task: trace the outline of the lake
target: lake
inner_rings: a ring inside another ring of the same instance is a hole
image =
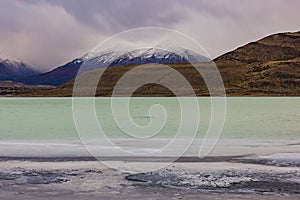
[[[27,155],[35,155],[39,153],[39,149],[46,148],[46,144],[50,146],[53,154],[58,150],[57,154],[72,155],[76,152],[76,155],[81,155],[80,151],[65,148],[61,149],[54,144],[67,145],[71,146],[80,144],[79,138],[84,139],[83,143],[92,142],[99,137],[98,133],[88,130],[84,133],[78,135],[73,117],[72,106],[72,98],[0,98],[0,133],[1,151],[2,155],[7,155],[6,151],[14,155],[22,154],[23,149],[27,149]],[[251,143],[253,151],[259,143],[265,141],[276,141],[273,146],[282,144],[280,141],[290,141],[284,143],[284,145],[299,141],[300,135],[300,97],[227,97],[227,111],[226,120],[220,138],[221,144],[223,141],[223,146],[218,154],[225,152],[226,144],[232,146],[233,141],[254,141],[249,143],[234,142],[244,148],[244,153],[249,150],[245,147]],[[132,130],[134,129],[124,114],[122,107],[118,108],[116,115],[113,117],[110,98],[95,98],[95,115],[106,137],[118,140],[129,140],[135,137],[141,137],[141,141],[155,137],[157,141],[170,140],[176,134],[181,118],[179,105],[176,98],[132,98],[130,102],[130,113],[134,122],[141,127],[147,127],[151,121],[154,125],[144,129]],[[204,97],[200,97],[196,99],[199,103],[200,113],[200,123],[198,129],[192,131],[190,123],[192,123],[195,110],[189,108],[191,113],[184,116],[187,117],[179,133],[184,139],[193,137],[195,132],[199,138],[203,138],[208,128],[210,117],[210,98]],[[167,118],[165,122],[158,132],[156,129],[155,123],[164,122],[163,113],[160,111],[155,111],[149,115],[149,108],[153,105],[161,104],[164,107]],[[142,141],[140,149],[144,147],[145,151],[156,147],[152,144],[146,147]],[[90,123],[88,118],[80,122],[87,125]],[[33,149],[27,148],[29,144],[33,144],[37,145]],[[116,117],[119,121],[119,125],[115,122]],[[157,135],[153,135],[153,131],[157,131]],[[267,146],[267,142],[264,142],[262,146]],[[104,152],[110,152],[109,147]],[[233,154],[234,150],[233,148],[230,154]],[[130,146],[131,142],[125,145]]]
[[[0,101],[0,140],[76,140],[78,137],[73,117],[72,108],[72,98],[2,98]],[[292,139],[299,138],[300,134],[300,98],[296,97],[229,97],[227,100],[227,115],[221,138],[231,138]],[[149,107],[154,104],[160,104],[164,106],[166,110],[168,119],[163,129],[160,134],[161,137],[172,137],[180,121],[180,108],[175,98],[133,98],[130,109],[133,120],[138,124],[142,126],[148,124],[151,118],[148,114]],[[116,137],[126,137],[122,130],[128,127],[118,127],[113,118],[111,110],[110,98],[96,98],[95,105],[98,119],[101,126],[106,133]],[[200,134],[207,130],[208,123],[210,118],[210,104],[209,98],[202,98],[198,98],[200,107],[201,121],[201,125],[198,131]]]

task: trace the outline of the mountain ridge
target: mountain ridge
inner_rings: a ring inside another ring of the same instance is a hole
[[[255,42],[251,42],[230,52],[226,53],[220,56],[213,60],[220,72],[223,79],[227,95],[232,96],[300,96],[300,32],[287,32],[285,33],[279,33],[262,38]],[[175,64],[171,66],[184,75],[190,82],[198,96],[208,96],[209,92],[203,80],[193,66],[186,64]],[[129,67],[126,69],[119,68],[109,69],[108,72],[103,74],[103,80],[100,80],[96,96],[110,96],[115,84],[121,76],[133,67]],[[160,87],[153,85],[149,85],[138,89],[134,95],[139,96],[155,95],[162,96],[172,96],[173,94],[165,88]],[[55,89],[55,92],[66,95],[72,94],[73,80]],[[204,66],[198,66],[203,70],[210,70]]]
[[[141,49],[128,52],[118,50],[114,51],[110,49],[100,53],[101,54],[88,54],[81,57],[73,60],[67,63],[48,72],[29,77],[23,79],[19,79],[19,81],[25,84],[36,85],[49,85],[58,86],[67,82],[71,80],[76,77],[78,71],[82,63],[88,63],[84,66],[89,66],[85,69],[80,70],[85,71],[109,67],[123,66],[140,65],[150,63],[170,64],[175,63],[201,62],[206,62],[211,60],[204,56],[195,53],[190,50],[185,49],[181,48],[176,50],[176,52],[170,52],[162,49],[156,48],[147,48],[145,49]]]
[[[300,96],[300,31],[297,32],[290,32],[273,34],[253,42],[247,44],[232,51],[226,53],[214,59],[214,62],[217,66],[222,76],[226,90],[227,95],[232,96]],[[119,78],[136,65],[128,65],[126,66],[115,66],[106,70],[98,86],[96,96],[110,96]],[[183,74],[191,84],[198,96],[208,96],[209,92],[202,78],[190,63],[172,63],[168,65]],[[23,95],[36,96],[72,96],[72,92],[74,79],[53,89],[43,90],[43,92],[29,93]],[[140,88],[135,92],[134,96],[174,96],[168,89],[155,85],[149,85]],[[201,69],[209,71],[209,63],[204,65],[198,62],[197,66]],[[80,59],[74,59],[73,63],[79,66],[83,61]],[[94,73],[91,71],[84,74]]]

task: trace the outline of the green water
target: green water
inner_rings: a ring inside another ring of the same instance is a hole
[[[71,98],[13,98],[2,98],[0,101],[0,141],[43,141],[48,140],[59,141],[78,140],[78,136],[73,118]],[[221,137],[226,138],[265,139],[300,139],[300,98],[296,97],[273,97],[259,98],[233,97],[227,99],[227,113],[226,120]],[[167,121],[157,137],[172,137],[178,128],[180,120],[180,108],[175,98],[135,98],[131,100],[130,109],[132,118],[137,125],[144,126],[151,122],[151,117],[161,117],[159,116],[149,116],[148,111],[149,107],[154,104],[161,104],[165,109],[167,113]],[[95,106],[96,113],[99,123],[106,134],[112,137],[123,138],[128,137],[123,133],[131,131],[129,126],[118,127],[114,120],[111,110],[110,98],[97,98]],[[201,120],[199,129],[197,131],[200,136],[204,135],[208,127],[210,116],[210,104],[209,98],[198,98],[201,112]],[[183,131],[190,135],[189,123],[183,124]],[[92,133],[86,133],[88,136],[93,137]],[[149,134],[140,132],[141,136]]]

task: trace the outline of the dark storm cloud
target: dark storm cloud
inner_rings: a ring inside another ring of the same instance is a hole
[[[73,58],[82,55],[106,38],[113,34],[133,28],[148,26],[156,26],[174,29],[182,32],[192,37],[204,46],[213,57],[251,41],[275,32],[290,31],[295,31],[300,28],[298,7],[300,7],[300,1],[295,0],[179,0],[54,0],[1,0],[0,5],[1,9],[0,16],[0,51],[25,61],[43,70],[52,68]]]

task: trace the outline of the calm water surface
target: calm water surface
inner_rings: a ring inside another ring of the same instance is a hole
[[[72,98],[65,98],[0,98],[0,140],[3,141],[60,141],[77,140],[78,136],[73,118],[72,107]],[[274,139],[300,139],[300,98],[296,97],[250,97],[231,97],[227,99],[227,113],[225,125],[221,137],[222,138],[261,139],[273,140]],[[172,138],[177,131],[180,120],[180,108],[176,98],[133,98],[130,103],[130,110],[133,121],[140,126],[146,126],[154,117],[162,117],[154,114],[150,117],[148,113],[149,109],[153,104],[161,104],[165,108],[168,117],[164,126],[158,135],[158,137]],[[130,132],[130,126],[126,126],[118,127],[111,112],[111,103],[110,98],[97,98],[95,106],[96,114],[103,130],[110,137],[123,138],[130,137],[123,132]],[[210,102],[209,98],[198,98],[201,112],[201,120],[199,128],[197,132],[200,136],[204,135],[208,127],[210,116]],[[187,135],[190,133],[189,124],[183,124],[184,129]],[[93,133],[86,133],[88,137],[93,137]],[[147,133],[140,132],[141,136],[147,136]]]

